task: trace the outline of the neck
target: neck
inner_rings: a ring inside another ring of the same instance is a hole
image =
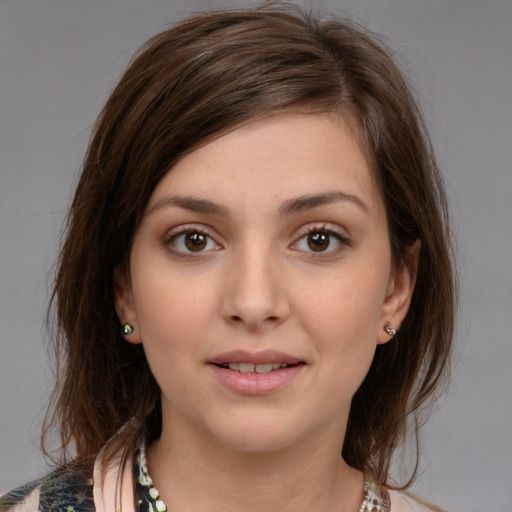
[[[228,512],[263,512],[273,510],[301,512],[313,512],[338,511],[357,512],[361,504],[363,481],[362,474],[347,465],[341,457],[341,442],[331,438],[329,443],[317,439],[303,440],[299,446],[290,446],[264,453],[235,451],[221,444],[194,434],[185,437],[173,435],[172,429],[164,429],[161,438],[148,447],[148,461],[149,471],[156,487],[170,511],[222,510]],[[333,450],[333,444],[340,447]]]

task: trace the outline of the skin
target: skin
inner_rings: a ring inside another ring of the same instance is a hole
[[[150,366],[162,392],[163,427],[161,438],[149,445],[148,467],[156,486],[170,510],[305,510],[359,510],[364,477],[340,457],[352,397],[368,371],[377,345],[391,341],[383,326],[398,328],[406,313],[414,286],[414,265],[393,267],[383,200],[361,149],[343,120],[327,115],[286,114],[251,123],[220,137],[186,156],[157,184],[132,245],[129,277],[116,268],[116,305],[120,323],[129,322],[135,330],[126,340],[143,344]],[[209,363],[216,357],[236,349],[256,354],[264,350],[277,350],[303,362],[293,378],[271,391],[249,395],[224,385]]]

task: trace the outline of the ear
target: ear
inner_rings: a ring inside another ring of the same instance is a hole
[[[123,334],[124,339],[131,343],[137,344],[142,342],[140,334],[140,330],[138,325],[137,316],[127,272],[123,265],[119,265],[114,268],[113,278],[114,284],[114,304],[121,327],[128,323],[133,327],[133,332],[129,334]]]
[[[377,338],[377,343],[382,344],[391,340],[393,336],[387,333],[385,327],[387,326],[396,331],[398,331],[402,322],[404,319],[409,308],[416,280],[421,244],[418,239],[414,244],[409,247],[400,265],[396,268],[389,281],[385,300],[382,308],[381,325],[378,331]]]

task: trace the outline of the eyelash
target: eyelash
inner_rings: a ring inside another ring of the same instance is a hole
[[[338,232],[323,225],[314,225],[307,228],[306,232],[294,241],[290,247],[294,250],[302,251],[307,254],[309,258],[324,259],[337,256],[345,247],[350,247],[350,241]],[[172,231],[166,234],[163,241],[173,255],[186,259],[203,257],[212,250],[218,250],[222,248],[206,230],[196,226],[183,226],[177,231]],[[191,234],[205,237],[207,248],[209,243],[213,242],[216,247],[203,250],[195,251],[182,249],[178,249],[175,244],[180,238]],[[318,234],[328,236],[328,242],[327,249],[319,251],[300,249],[296,246],[303,240],[307,241],[308,237]],[[338,242],[338,246],[333,249],[328,248],[332,242],[332,237]]]
[[[314,225],[309,227],[306,232],[297,239],[291,246],[297,246],[300,241],[305,240],[306,244],[309,236],[319,234],[328,236],[328,247],[330,246],[333,238],[338,242],[338,246],[333,249],[329,249],[321,251],[305,251],[310,258],[324,259],[337,256],[343,249],[351,246],[349,239],[338,232],[329,228],[324,224],[320,225]]]
[[[209,233],[205,230],[196,226],[182,226],[179,231],[174,232],[172,231],[166,234],[164,238],[164,243],[172,253],[174,255],[185,259],[196,258],[203,256],[208,252],[212,250],[216,250],[221,248],[220,244],[217,243]],[[192,234],[205,237],[207,245],[212,242],[215,244],[215,248],[204,251],[189,251],[178,249],[175,245],[177,240],[181,237],[185,237]]]

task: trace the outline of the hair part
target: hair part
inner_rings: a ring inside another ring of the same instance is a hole
[[[150,39],[137,54],[113,92],[97,120],[65,228],[66,234],[60,253],[50,308],[56,317],[54,347],[57,363],[57,381],[42,437],[43,450],[47,430],[55,425],[61,434],[62,462],[69,460],[72,450],[77,460],[89,465],[108,440],[125,424],[112,447],[134,446],[142,432],[149,440],[159,436],[161,426],[160,391],[141,348],[123,341],[113,302],[113,269],[128,262],[132,239],[155,186],[180,158],[207,142],[246,123],[287,112],[332,113],[349,122],[369,162],[382,193],[388,217],[390,241],[394,265],[407,264],[408,249],[419,239],[421,246],[416,285],[408,314],[393,342],[378,346],[370,371],[353,398],[342,455],[348,464],[360,470],[370,463],[379,481],[387,481],[392,454],[405,437],[408,415],[424,411],[447,373],[453,335],[456,288],[446,200],[443,183],[419,108],[389,50],[376,35],[350,21],[337,18],[318,19],[295,6],[272,4],[245,10],[207,12],[181,22]]]

